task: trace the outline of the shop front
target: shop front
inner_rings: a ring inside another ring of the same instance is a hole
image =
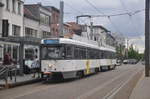
[[[36,38],[22,37],[7,37],[3,38],[0,38],[0,64],[2,64],[4,57],[5,54],[8,53],[9,53],[12,59],[18,64],[17,67],[19,70],[21,75],[22,75],[27,72],[30,72],[28,71],[31,67],[32,69],[31,65],[33,61],[33,57],[34,59],[35,57],[39,60],[40,55],[39,51],[40,53],[40,42],[41,40]],[[24,70],[26,69],[25,66],[27,66],[28,70]]]
[[[10,42],[0,41],[0,64],[2,64],[4,57],[5,54],[8,53],[9,53],[12,59],[18,63],[19,61],[19,48],[20,44],[18,43],[14,43]]]

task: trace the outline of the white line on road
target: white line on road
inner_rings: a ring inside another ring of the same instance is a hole
[[[116,80],[120,78],[126,74],[127,74],[132,71],[134,70],[129,70],[121,74],[113,79],[112,79],[109,81],[97,87],[90,91],[89,91],[86,93],[76,98],[79,99],[85,99],[90,96],[91,96],[98,91],[104,88],[108,85],[115,81]],[[137,70],[137,69],[136,68],[136,70]]]
[[[120,85],[116,87],[112,90],[106,95],[102,98],[105,99],[112,99],[114,95],[118,93],[122,87],[123,88],[134,76],[140,72],[141,71],[138,71],[131,76],[130,77],[127,81],[124,82],[123,80],[123,82],[119,84]]]

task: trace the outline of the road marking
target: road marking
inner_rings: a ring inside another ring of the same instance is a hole
[[[116,87],[112,90],[106,95],[102,98],[105,99],[112,99],[114,95],[118,93],[122,87],[123,88],[133,77],[141,71],[142,70],[139,70],[136,72],[131,76],[130,77],[127,81],[124,82],[123,80],[122,83],[118,84],[120,85]]]
[[[104,88],[108,85],[115,81],[116,80],[122,77],[123,76],[124,76],[134,70],[129,70],[121,74],[113,79],[112,79],[109,81],[105,83],[100,86],[97,87],[90,91],[89,91],[86,93],[76,98],[79,99],[85,99],[98,91]],[[137,70],[137,69],[136,68],[136,70]]]

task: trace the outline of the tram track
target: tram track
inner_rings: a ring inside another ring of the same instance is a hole
[[[61,82],[54,83],[56,82],[48,83],[44,83],[42,82],[30,85],[23,86],[14,88],[8,90],[0,91],[0,98],[3,99],[37,99],[35,98],[42,99],[60,99],[58,98],[65,99],[97,99],[94,97],[100,97],[98,96],[104,97],[108,95],[111,91],[116,89],[121,85],[132,75],[136,73],[136,71],[139,71],[143,69],[142,67],[138,66],[131,66],[125,65],[121,67],[119,67],[115,70],[105,72],[101,72],[97,74],[85,77],[81,79],[75,80],[68,80]],[[98,98],[101,99],[103,98]]]

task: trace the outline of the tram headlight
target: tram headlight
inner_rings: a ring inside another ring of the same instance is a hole
[[[49,64],[48,67],[51,68],[54,66],[51,64]]]

